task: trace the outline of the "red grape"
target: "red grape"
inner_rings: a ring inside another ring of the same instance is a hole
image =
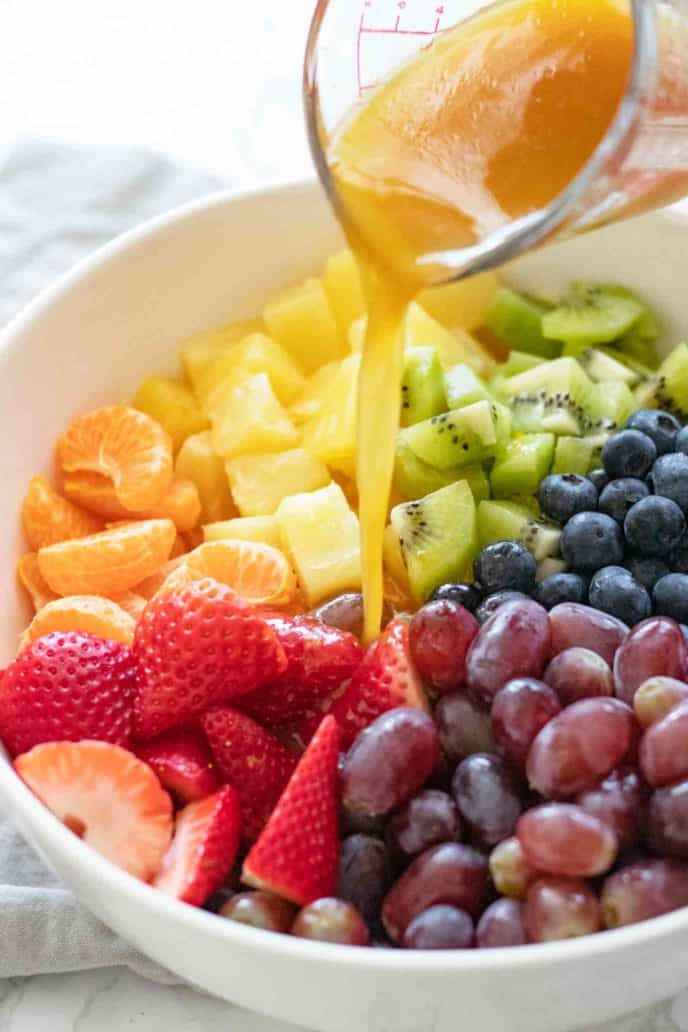
[[[404,933],[401,944],[405,949],[428,949],[433,950],[470,948],[473,944],[474,926],[471,917],[465,910],[445,904],[437,904],[418,914],[409,924]]]
[[[628,633],[627,625],[610,615],[578,603],[563,603],[550,610],[551,642],[551,654],[556,655],[572,647],[584,647],[598,654],[611,666],[616,652]]]
[[[597,932],[602,925],[599,901],[591,889],[582,880],[546,877],[539,879],[530,886],[524,907],[524,923],[530,940],[534,942],[547,942],[577,937]]]
[[[466,661],[468,686],[487,703],[491,703],[499,689],[508,681],[518,677],[540,677],[548,660],[550,645],[550,631],[547,611],[529,598],[504,604],[481,627],[471,646]]]
[[[670,912],[688,904],[688,865],[677,860],[659,859],[649,859],[636,862],[617,871],[606,878],[601,895],[602,910],[606,928],[615,928],[635,923]]]
[[[688,860],[688,780],[655,791],[649,800],[647,816],[647,840],[652,851],[664,855]]]
[[[410,922],[421,912],[438,903],[447,903],[467,911],[474,919],[480,914],[486,899],[489,887],[489,873],[486,859],[480,852],[468,846],[456,843],[447,843],[433,847],[422,854],[407,868],[387,895],[383,904],[382,915],[385,928],[392,941],[399,942]]]
[[[546,724],[534,740],[527,761],[527,774],[530,785],[546,798],[556,799],[566,798],[592,787],[619,765],[636,741],[636,723],[633,711],[618,700],[610,698],[583,699],[568,707]]]
[[[476,843],[483,848],[492,847],[512,834],[523,807],[517,786],[511,772],[500,757],[484,754],[475,754],[462,761],[455,771],[452,782],[452,791],[461,816],[466,823]]]
[[[520,900],[524,898],[529,884],[536,876],[536,872],[527,861],[520,842],[515,835],[504,840],[495,847],[490,854],[489,861],[490,870],[495,887],[499,894]]]
[[[665,717],[673,707],[684,701],[688,701],[688,684],[670,677],[662,676],[657,676],[650,678],[641,684],[634,695],[633,704],[639,724],[645,729]]]
[[[479,948],[495,948],[522,945],[528,943],[528,936],[525,928],[523,908],[522,904],[512,899],[502,898],[491,904],[484,912],[476,928],[476,943]]]
[[[263,891],[251,891],[237,894],[225,903],[218,912],[221,916],[259,929],[277,932],[288,933],[293,923],[296,908],[286,900]]]
[[[438,600],[422,606],[412,619],[409,631],[411,654],[417,668],[424,681],[435,688],[444,692],[460,687],[465,681],[467,652],[478,631],[479,626],[474,616],[462,606],[449,600]]]
[[[321,898],[303,908],[298,914],[292,926],[292,934],[298,937],[325,942],[356,946],[366,946],[369,942],[369,932],[361,916],[351,904],[335,898]]]
[[[435,718],[439,732],[440,742],[449,762],[455,764],[475,752],[494,752],[495,746],[489,712],[481,705],[463,693],[456,692],[442,697],[439,701],[435,710]]]
[[[527,860],[536,870],[546,873],[574,877],[590,877],[607,871],[616,857],[618,845],[615,833],[603,822],[576,805],[560,803],[550,803],[531,809],[520,818],[517,827],[517,835]]]
[[[644,808],[647,793],[637,772],[629,767],[614,771],[596,786],[578,795],[575,802],[588,813],[600,819],[612,829],[617,837],[619,849],[623,850],[635,845],[639,839],[643,824]]]
[[[345,813],[373,817],[388,813],[415,793],[432,773],[438,759],[438,739],[435,724],[428,714],[412,707],[401,707],[384,713],[359,734],[343,760],[341,775],[342,803]]]
[[[406,860],[412,859],[432,846],[443,842],[458,841],[461,837],[461,822],[457,806],[449,794],[440,790],[426,789],[414,797],[390,818],[386,831],[387,841],[394,855]]]
[[[358,833],[345,838],[341,843],[340,851],[338,880],[336,893],[337,897],[350,903],[357,909],[370,928],[374,928],[379,916],[382,901],[391,883],[390,862],[385,844],[379,839],[369,835]]]
[[[556,693],[563,707],[568,706],[582,699],[603,696],[612,696],[614,692],[614,684],[612,670],[605,660],[596,653],[586,648],[573,647],[563,651],[553,658],[543,675],[543,679]]]
[[[639,754],[639,762],[642,773],[648,783],[654,787],[662,787],[673,782],[688,778],[688,702],[675,706],[664,718],[650,726],[641,739]]]
[[[667,617],[658,616],[646,619],[634,627],[616,654],[614,665],[615,692],[618,698],[631,705],[638,688],[651,677],[662,675],[682,680],[688,671],[688,646],[678,623]]]
[[[545,724],[560,712],[561,705],[555,691],[542,681],[525,678],[509,681],[495,696],[491,712],[492,725],[497,751],[519,768],[524,768],[530,747],[535,737]]]

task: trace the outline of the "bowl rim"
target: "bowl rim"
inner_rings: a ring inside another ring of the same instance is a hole
[[[245,950],[259,950],[278,958],[287,955],[293,960],[365,970],[373,974],[425,974],[442,975],[516,973],[529,969],[589,960],[651,944],[678,933],[688,934],[688,906],[668,914],[622,928],[563,941],[483,950],[414,951],[352,948],[276,934],[218,918],[215,914],[180,902],[123,871],[70,832],[23,783],[10,761],[0,765],[0,797],[8,805],[9,813],[20,812],[28,827],[35,827],[43,839],[51,841],[70,866],[88,868],[92,878],[99,879],[104,889],[110,885],[123,900],[154,917],[176,921],[180,926],[214,939],[219,947],[224,941]],[[259,198],[268,203],[277,196],[320,195],[321,188],[315,177],[214,192],[146,221],[120,235],[85,258],[44,289],[0,331],[0,357],[18,347],[31,326],[89,276],[159,234],[209,212]],[[651,217],[684,227],[688,235],[688,214],[673,209],[654,213]]]

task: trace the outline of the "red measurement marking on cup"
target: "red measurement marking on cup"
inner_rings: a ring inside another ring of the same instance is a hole
[[[437,34],[447,28],[446,20],[447,8],[445,3],[426,0],[363,0],[357,42],[357,72],[359,95],[374,87],[379,80],[381,67],[388,69],[399,63],[421,44],[430,42]],[[398,52],[399,61],[394,61]]]

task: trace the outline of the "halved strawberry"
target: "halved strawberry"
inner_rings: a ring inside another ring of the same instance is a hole
[[[250,693],[263,684],[280,676],[288,662],[274,630],[259,612],[228,587],[209,578],[154,598],[149,602],[137,627],[133,649],[139,672],[139,687],[135,703],[135,729],[138,738],[146,740],[170,729],[190,723],[210,706]]]
[[[190,804],[177,814],[173,843],[163,858],[160,872],[152,883],[156,888],[182,901],[199,907],[221,887],[228,875],[236,858],[240,840],[240,806],[238,793],[227,784],[208,797]]]
[[[304,906],[316,899],[335,894],[339,848],[338,819],[338,791],[339,729],[333,717],[326,716],[291,777],[264,830],[248,855],[243,867],[242,878],[248,884],[271,892]]]
[[[409,624],[404,618],[397,618],[390,622],[378,641],[372,644],[344,692],[335,700],[329,711],[336,719],[340,727],[342,748],[348,748],[360,732],[385,711],[401,706],[409,706],[428,710],[428,703],[424,693],[422,683],[411,657],[409,642]]]
[[[22,779],[52,812],[71,830],[106,858],[136,877],[148,882],[156,873],[170,842],[172,831],[172,802],[152,770],[134,755],[121,747],[101,742],[83,741],[78,743],[54,742],[40,745],[15,759],[15,768]]]
[[[207,743],[199,732],[190,729],[177,732],[171,732],[137,748],[135,753],[153,769],[163,786],[178,800],[185,804],[204,798],[216,791],[220,784]]]
[[[261,832],[292,773],[298,758],[281,744],[275,737],[246,715],[230,708],[213,708],[201,720],[221,778],[237,788],[241,802],[243,835],[249,841],[254,841]]]

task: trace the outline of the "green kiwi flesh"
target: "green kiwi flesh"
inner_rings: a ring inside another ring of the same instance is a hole
[[[485,400],[466,407],[436,416],[407,428],[402,433],[405,441],[417,457],[437,469],[443,470],[474,464],[494,455],[498,439],[497,424],[499,414],[494,405]]]
[[[555,437],[551,434],[531,434],[517,436],[498,449],[490,477],[492,493],[495,498],[507,498],[520,494],[535,494],[541,480],[549,473],[555,448]]]
[[[558,357],[561,352],[561,345],[555,340],[547,340],[543,334],[542,321],[547,309],[532,299],[504,287],[498,289],[486,316],[486,325],[494,336],[520,351],[533,354],[546,359]]]
[[[454,410],[482,401],[492,401],[492,396],[490,391],[469,365],[461,363],[446,371],[444,375],[444,391],[448,408]]]
[[[519,541],[529,549],[537,561],[550,557],[558,557],[561,529],[555,524],[535,515],[532,509],[525,505],[513,502],[485,500],[479,504],[477,518],[480,548],[497,541],[510,540]]]
[[[575,359],[566,357],[544,364],[519,375],[508,378],[501,387],[500,394],[505,397],[512,411],[514,430],[526,433],[550,432],[562,436],[582,436],[590,429],[596,417],[594,407],[591,411],[591,401],[596,402],[595,386]]]
[[[570,473],[585,475],[593,468],[591,464],[595,448],[594,442],[592,438],[559,437],[556,443],[551,473],[556,474]]]
[[[542,316],[542,332],[546,338],[567,343],[585,343],[591,345],[612,342],[630,331],[646,312],[646,306],[631,291],[620,291],[616,288],[574,282],[561,305]]]
[[[409,447],[402,432],[397,439],[394,476],[394,486],[399,496],[407,500],[415,500],[460,480],[465,480],[473,493],[476,503],[490,496],[489,482],[486,474],[480,465],[442,470],[438,470],[418,458]]]
[[[402,426],[408,426],[429,418],[443,411],[446,407],[443,370],[436,349],[428,346],[406,348],[404,371],[402,383],[402,397],[401,422]]]

